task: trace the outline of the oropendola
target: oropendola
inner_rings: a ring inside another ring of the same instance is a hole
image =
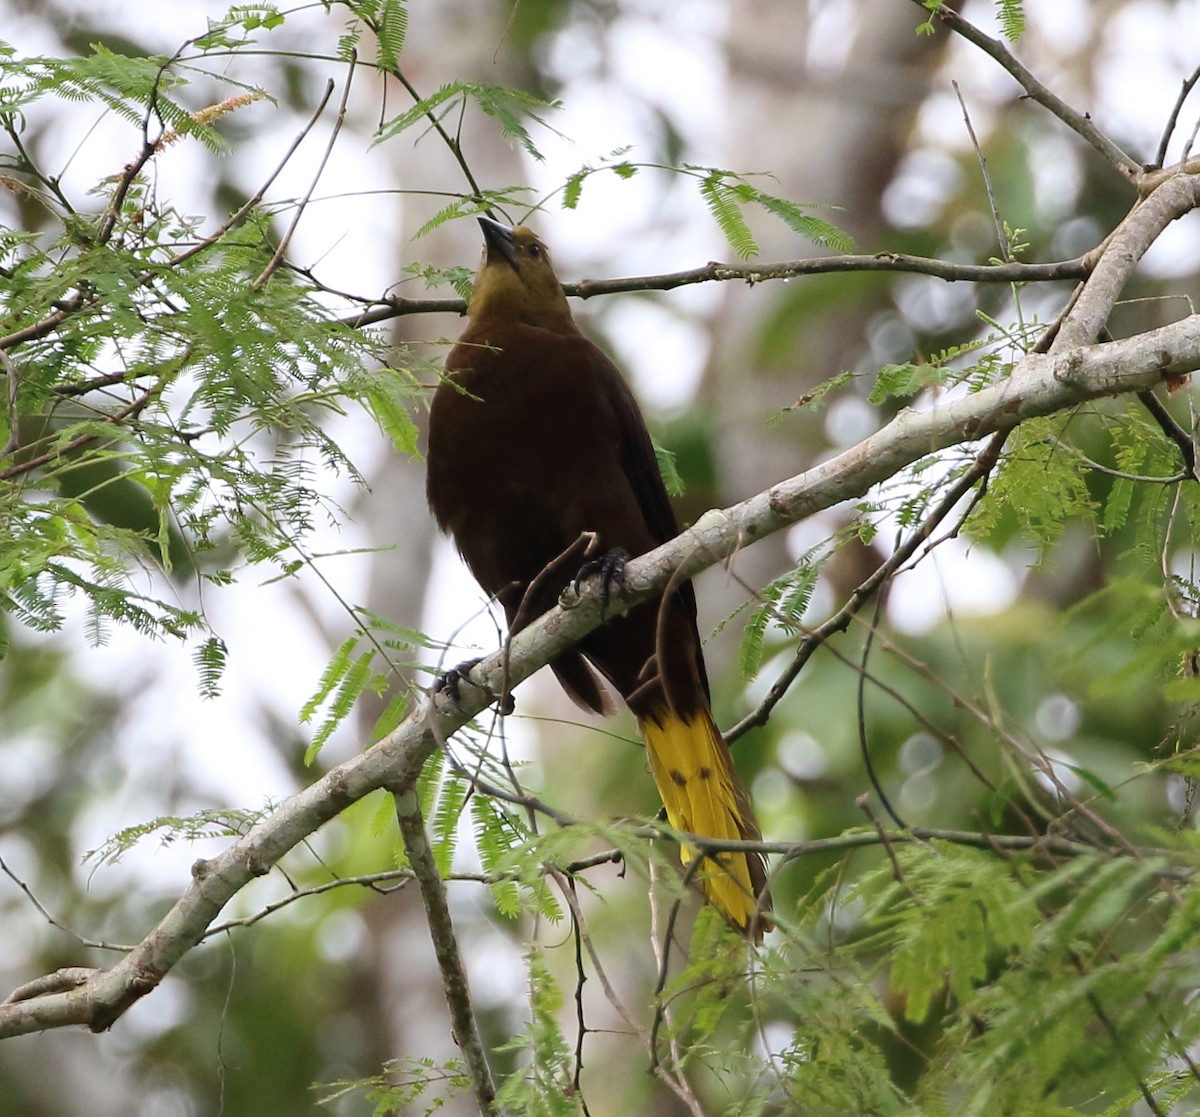
[[[600,564],[607,579],[618,574],[623,556],[643,554],[678,534],[677,525],[639,405],[616,366],[577,328],[544,244],[532,231],[479,217],[487,248],[469,300],[467,328],[448,356],[445,376],[433,395],[429,425],[427,495],[439,527],[452,534],[466,563],[485,591],[499,599],[513,632],[551,608],[578,573],[578,541],[589,536],[605,558]],[[666,600],[651,600],[604,624],[550,664],[564,689],[582,708],[611,714],[613,706],[592,667],[621,695],[637,719],[668,819],[678,830],[723,840],[760,840],[761,832],[726,743],[713,720],[691,582],[684,582]],[[708,899],[742,933],[757,942],[770,924],[764,860],[761,855],[723,852],[696,873]],[[697,855],[686,844],[680,853],[686,864]]]

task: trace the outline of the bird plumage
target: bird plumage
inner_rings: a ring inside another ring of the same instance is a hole
[[[451,535],[482,588],[499,599],[511,629],[528,623],[554,605],[585,557],[575,543],[590,532],[600,550],[641,554],[677,535],[677,526],[641,412],[627,383],[602,351],[579,332],[545,246],[531,231],[480,219],[488,249],[470,297],[468,326],[446,361],[446,376],[435,392],[430,413],[427,492],[437,523]],[[678,829],[723,840],[761,837],[744,787],[712,716],[691,583],[683,583],[667,599],[647,602],[608,622],[550,665],[572,699],[593,712],[610,713],[612,704],[592,669],[606,679],[636,715],[670,822]],[[764,862],[757,854],[732,853],[696,873],[708,898],[734,925],[757,940],[769,922]]]

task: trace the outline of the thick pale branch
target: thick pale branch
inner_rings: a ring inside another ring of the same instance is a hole
[[[1178,173],[1164,180],[1154,191],[1137,203],[1107,240],[1091,275],[1076,301],[1067,313],[1050,349],[1052,354],[1094,341],[1107,321],[1115,302],[1147,250],[1169,225],[1200,205],[1200,174]]]

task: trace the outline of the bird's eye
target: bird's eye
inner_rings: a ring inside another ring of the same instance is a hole
[[[531,243],[528,247],[528,254],[530,258],[535,259],[540,258],[542,254],[542,249],[540,245],[536,243]]]

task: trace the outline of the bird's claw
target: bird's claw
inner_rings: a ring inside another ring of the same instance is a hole
[[[574,591],[578,597],[581,581],[592,575],[600,575],[600,589],[601,617],[606,614],[613,585],[623,586],[625,567],[630,558],[629,552],[621,548],[613,548],[600,557],[586,562],[581,566],[573,582]]]
[[[484,657],[475,657],[461,662],[436,678],[432,687],[433,695],[443,691],[448,694],[455,706],[461,705],[460,685],[464,681],[471,685],[476,685],[470,678],[470,671],[481,662]],[[505,694],[498,704],[498,711],[503,716],[508,716],[515,711],[515,700],[511,694]]]

